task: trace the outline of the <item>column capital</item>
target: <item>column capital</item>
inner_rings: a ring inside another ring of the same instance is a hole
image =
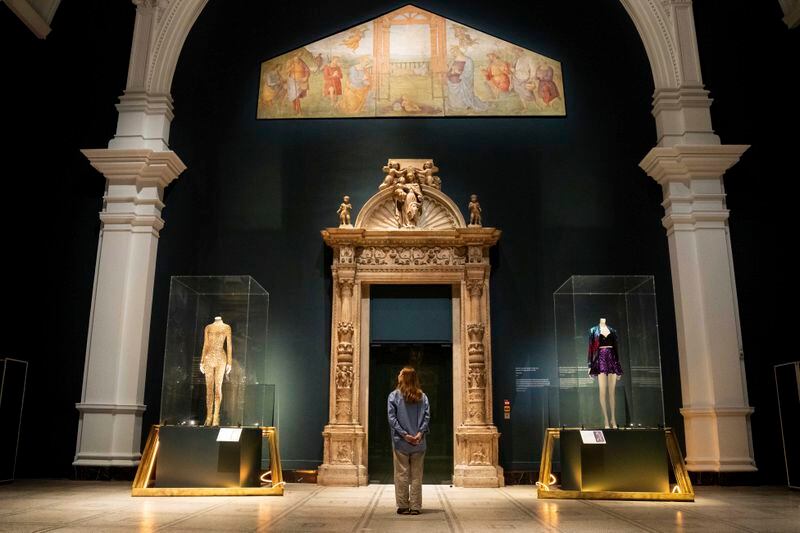
[[[149,150],[86,149],[81,151],[89,160],[92,166],[106,177],[107,181],[100,218],[103,223],[103,232],[118,231],[140,233],[150,232],[156,237],[165,224],[160,214],[164,206],[162,199],[163,191],[186,167],[174,152],[156,152]]]
[[[661,185],[674,181],[679,181],[683,182],[694,179],[702,179],[721,178],[724,173],[739,160],[740,156],[748,149],[750,145],[676,145],[669,147],[655,147],[647,154],[639,164],[643,170]]]
[[[187,168],[174,151],[155,151],[148,149],[84,149],[80,151],[88,158],[92,166],[101,173],[111,182],[117,182],[134,183],[138,186],[157,186],[162,190]]]

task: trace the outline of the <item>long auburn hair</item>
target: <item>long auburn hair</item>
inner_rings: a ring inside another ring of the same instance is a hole
[[[403,368],[398,376],[397,390],[399,390],[405,401],[409,403],[416,403],[420,401],[423,393],[416,370],[413,367],[407,366]]]

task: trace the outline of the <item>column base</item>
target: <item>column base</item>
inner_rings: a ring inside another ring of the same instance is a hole
[[[369,483],[366,466],[366,452],[364,444],[366,439],[366,435],[361,424],[332,424],[326,426],[322,433],[324,440],[324,461],[318,471],[317,483],[326,486],[365,486]]]
[[[365,466],[361,465],[348,465],[324,464],[319,467],[317,481],[318,485],[331,486],[340,486],[351,487],[366,486],[368,482],[367,470]]]
[[[753,411],[752,407],[687,407],[680,410],[684,418],[687,455],[685,459],[687,470],[697,472],[753,472],[757,470],[753,456],[749,418]]]
[[[73,462],[73,466],[88,467],[138,467],[142,455],[138,453],[129,455],[99,454],[95,454],[78,452]]]
[[[498,442],[500,434],[494,425],[461,425],[456,430],[456,464],[454,470],[453,485],[457,487],[483,487],[494,488],[504,486],[504,477],[503,470],[498,461]]]
[[[140,457],[142,415],[146,407],[142,405],[80,403],[75,406],[80,412],[76,454],[73,462],[74,466],[114,467],[133,467],[139,465]]]
[[[456,465],[454,470],[453,485],[457,487],[474,488],[495,488],[504,486],[504,476],[502,467],[498,466],[482,466]]]

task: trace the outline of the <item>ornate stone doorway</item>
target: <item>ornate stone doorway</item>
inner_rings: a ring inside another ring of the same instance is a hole
[[[423,389],[429,398],[431,411],[430,430],[425,458],[423,484],[451,484],[454,468],[454,437],[452,394],[452,372],[453,368],[452,343],[376,343],[372,341],[369,347],[369,377],[368,406],[368,411],[364,416],[367,438],[368,460],[367,466],[370,483],[393,484],[393,464],[392,445],[386,411],[386,397],[395,386],[398,373],[403,366],[410,365],[417,370]]]
[[[438,170],[430,160],[399,160],[390,160],[384,170],[386,176],[377,193],[364,204],[353,227],[344,223],[338,228],[329,228],[322,231],[323,240],[333,249],[333,295],[329,422],[324,429],[324,457],[318,479],[321,485],[365,486],[368,481],[366,432],[369,378],[369,287],[373,284],[445,284],[453,287],[453,367],[454,485],[469,487],[494,487],[503,485],[503,474],[498,462],[498,433],[492,419],[491,336],[489,305],[489,250],[500,238],[500,230],[480,226],[480,221],[467,227],[459,209],[440,189],[441,181],[434,173]]]

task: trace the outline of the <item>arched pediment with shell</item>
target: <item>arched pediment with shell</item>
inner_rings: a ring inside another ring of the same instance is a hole
[[[385,176],[379,187],[379,191],[365,203],[355,222],[355,228],[380,231],[403,230],[447,230],[466,227],[465,220],[455,203],[441,191],[442,179],[435,174],[439,171],[431,159],[389,159],[383,170]]]
[[[421,185],[422,199],[418,222],[414,228],[402,228],[398,220],[397,203],[393,188],[388,188],[380,191],[367,201],[358,216],[354,227],[370,230],[399,230],[404,229],[427,230],[445,230],[466,227],[464,219],[458,208],[448,196],[435,188]]]

